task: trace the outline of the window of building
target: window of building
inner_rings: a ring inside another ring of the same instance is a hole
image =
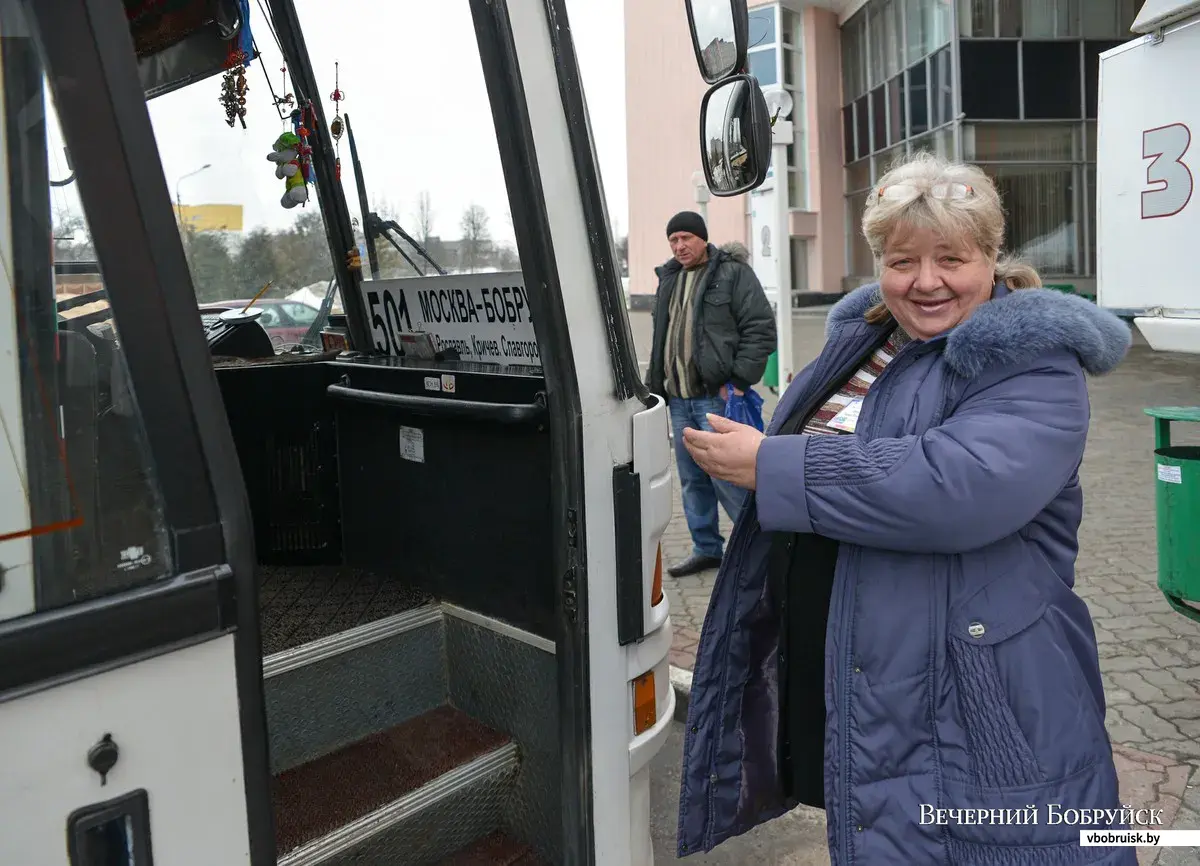
[[[1082,107],[1080,45],[1079,41],[1028,41],[1022,43],[1022,71],[1024,106],[1024,118],[1029,119],[1074,119],[1083,117]]]
[[[948,43],[951,39],[951,4],[954,0],[904,0],[907,39],[905,50],[905,62],[910,65]]]
[[[1130,29],[1140,7],[1142,0],[1087,0],[1081,4],[1082,34],[1084,38],[1101,39],[1127,39],[1133,37]]]
[[[932,110],[931,126],[935,128],[951,121],[954,117],[954,83],[951,47],[946,47],[931,56],[929,61],[931,106]]]
[[[954,127],[944,127],[937,130],[910,140],[908,144],[911,152],[926,151],[942,158],[955,158],[954,135]]]
[[[748,52],[747,63],[750,74],[756,79],[760,86],[770,86],[778,84],[777,59],[777,50],[773,47],[766,50],[757,50]]]
[[[847,163],[853,161],[856,157],[856,143],[854,119],[854,106],[850,105],[842,108],[843,138],[843,146],[844,148],[843,161]]]
[[[748,44],[751,49],[764,46],[772,46],[777,42],[776,29],[776,5],[754,8],[749,13],[749,35]]]
[[[785,43],[800,49],[803,45],[802,18],[800,13],[787,8],[781,8],[781,22],[782,38]]]
[[[1059,38],[1080,36],[1080,0],[1023,0],[1022,9],[1021,36],[1025,38]]]
[[[866,91],[866,64],[865,13],[861,11],[848,21],[841,31],[843,97],[848,103],[856,99]]]
[[[922,60],[909,68],[907,73],[908,89],[908,96],[907,100],[910,122],[909,135],[921,135],[930,129],[930,115],[928,102],[927,69],[926,61]]]
[[[871,168],[869,160],[864,159],[848,164],[845,169],[845,187],[847,191],[852,193],[866,189],[871,186]]]
[[[887,129],[888,131],[886,85],[880,85],[870,93],[872,121],[872,152],[887,146]]]
[[[874,176],[877,183],[895,163],[905,158],[905,145],[901,145],[881,151],[874,158],[875,167]]]
[[[1022,0],[997,0],[997,8],[996,12],[998,36],[1004,38],[1013,38],[1022,36],[1022,23],[1021,6]]]
[[[984,168],[993,178],[1000,192],[1007,214],[1007,250],[1030,262],[1044,274],[1075,274],[1079,265],[1079,222],[1077,218],[1077,180],[1079,169],[1072,166],[990,165]]]
[[[1077,161],[1082,157],[1081,128],[1079,124],[980,123],[964,125],[963,130],[963,143],[964,159],[975,162],[1006,162],[1021,161],[1044,162]]]
[[[893,145],[903,141],[906,137],[906,122],[905,101],[903,97],[903,76],[898,76],[887,83],[888,129],[888,143]]]
[[[788,196],[789,208],[794,209],[806,210],[808,206],[807,188],[805,172],[794,168],[789,168],[788,175]]]
[[[961,94],[962,111],[966,117],[984,119],[1020,119],[1020,97],[1018,63],[1018,43],[1010,41],[973,40],[960,42]]]
[[[961,36],[968,38],[987,38],[995,35],[995,0],[959,0],[959,31]]]
[[[1096,167],[1093,163],[1086,166],[1085,172],[1086,186],[1086,207],[1088,222],[1088,274],[1096,274],[1097,220],[1096,178]]]
[[[856,159],[871,153],[870,126],[867,96],[862,96],[855,103],[856,139]]]

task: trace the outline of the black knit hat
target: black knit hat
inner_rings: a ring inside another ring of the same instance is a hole
[[[677,232],[681,231],[688,232],[706,241],[708,240],[707,228],[701,215],[692,211],[682,211],[673,216],[666,226],[666,233],[668,237]]]

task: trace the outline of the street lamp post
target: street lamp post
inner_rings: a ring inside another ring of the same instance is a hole
[[[786,91],[779,89],[764,93],[769,111],[775,119],[772,130],[772,161],[774,181],[775,229],[774,233],[776,248],[775,256],[778,290],[776,304],[777,355],[778,392],[781,398],[793,377],[792,326],[792,295],[789,168],[787,161],[787,148],[795,143],[793,125],[789,117],[794,104]]]
[[[182,205],[180,191],[180,185],[182,181],[211,168],[211,164],[206,164],[177,178],[176,189],[176,194],[177,214],[179,219],[182,220]]]

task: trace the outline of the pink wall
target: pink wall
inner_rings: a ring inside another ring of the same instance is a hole
[[[699,107],[707,86],[699,74],[690,37],[684,4],[678,0],[625,0],[627,141],[629,197],[629,260],[631,293],[654,293],[657,284],[653,269],[671,257],[664,230],[668,219],[681,209],[700,210],[694,199],[690,177],[700,167]],[[732,240],[745,241],[745,196],[728,199],[711,198],[707,206],[710,241],[719,244]]]
[[[841,106],[841,77],[840,36],[837,14],[826,9],[811,7],[805,10],[803,20],[806,86],[805,90],[808,132],[810,205],[817,213],[816,237],[810,241],[809,258],[810,263],[809,288],[814,291],[840,292],[845,271],[845,238],[846,234]]]

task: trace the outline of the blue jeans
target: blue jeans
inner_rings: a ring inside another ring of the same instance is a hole
[[[707,412],[723,416],[726,404],[718,396],[686,399],[670,397],[669,405],[673,434],[673,442],[682,490],[682,502],[688,526],[693,542],[695,554],[719,558],[723,555],[724,540],[719,530],[718,500],[732,520],[736,520],[746,495],[746,491],[730,483],[712,478],[694,461],[684,445],[683,430],[688,427],[709,431],[713,429],[705,416]]]

